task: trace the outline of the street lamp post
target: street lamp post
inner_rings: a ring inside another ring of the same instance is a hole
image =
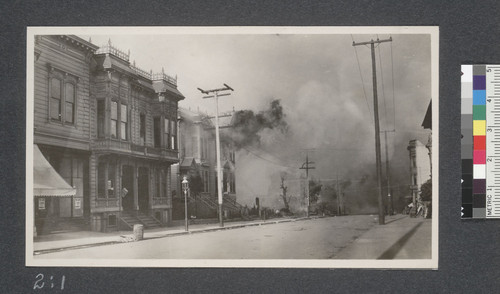
[[[187,197],[188,185],[188,181],[186,176],[184,176],[183,179],[182,183],[182,187],[184,192],[185,204],[185,231],[188,231],[188,210]]]

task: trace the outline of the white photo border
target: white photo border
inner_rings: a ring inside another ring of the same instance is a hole
[[[139,35],[186,34],[374,34],[429,34],[431,45],[431,67],[432,133],[432,176],[433,180],[432,191],[433,195],[439,195],[439,63],[439,26],[384,26],[362,27],[265,27],[240,27],[236,26],[220,27],[119,27],[90,27],[27,27],[26,76],[26,168],[26,231],[25,240],[26,266],[45,267],[154,267],[233,268],[335,268],[434,269],[438,269],[438,239],[439,197],[432,197],[432,254],[430,259],[380,260],[360,260],[356,259],[348,260],[272,259],[250,259],[246,260],[222,259],[160,259],[156,260],[148,259],[93,260],[87,259],[35,259],[33,252],[33,165],[34,97],[34,36],[39,35],[64,34],[87,35],[128,35],[135,34]]]

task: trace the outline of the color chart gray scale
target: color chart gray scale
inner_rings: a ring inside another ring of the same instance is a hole
[[[462,65],[461,90],[461,122],[462,136],[461,140],[462,178],[462,219],[469,219],[500,218],[500,65]]]

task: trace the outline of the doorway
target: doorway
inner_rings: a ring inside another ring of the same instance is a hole
[[[122,206],[124,211],[130,211],[134,209],[134,167],[128,165],[124,165],[123,167],[122,174]],[[127,192],[123,197],[124,191],[125,193],[124,188],[128,191]]]
[[[138,173],[138,194],[139,210],[143,211],[147,211],[149,208],[149,169],[145,167],[140,167]]]

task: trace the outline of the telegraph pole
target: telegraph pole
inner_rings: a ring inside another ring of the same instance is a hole
[[[316,168],[308,165],[313,164],[315,163],[308,160],[308,153],[306,153],[306,162],[298,169],[305,169],[306,171],[306,195],[307,201],[306,214],[308,218],[309,216],[310,203],[309,186],[309,171],[310,169],[314,169]]]
[[[384,226],[385,222],[384,203],[382,193],[382,189],[381,176],[382,172],[381,161],[380,132],[379,121],[378,106],[377,87],[376,72],[375,49],[375,44],[379,44],[385,42],[392,42],[392,37],[385,40],[373,40],[366,42],[361,42],[357,43],[353,42],[353,46],[365,45],[369,44],[371,49],[372,65],[373,86],[374,108],[375,137],[376,157],[377,180],[378,182],[378,196],[379,218],[379,224]]]
[[[338,209],[337,213],[338,215],[342,215],[343,211],[343,201],[342,196],[340,191],[339,176],[337,172],[336,177],[336,187],[337,199]]]
[[[387,131],[383,131],[385,135],[385,146],[386,164],[386,168],[387,186],[387,190],[388,196],[387,194],[389,205],[389,209],[388,214],[391,215],[393,214],[393,195],[391,195],[390,176],[390,169],[389,164],[388,149],[387,136],[387,132],[395,132],[395,130]]]
[[[204,99],[209,98],[215,98],[216,112],[215,120],[216,140],[216,149],[217,171],[217,189],[218,195],[219,213],[219,217],[220,227],[224,227],[223,218],[223,210],[222,181],[220,155],[220,145],[219,126],[218,115],[219,117],[218,104],[218,97],[231,95],[225,91],[235,91],[231,87],[224,83],[224,88],[213,89],[209,90],[204,90],[197,88],[201,93],[208,95],[203,97]]]

